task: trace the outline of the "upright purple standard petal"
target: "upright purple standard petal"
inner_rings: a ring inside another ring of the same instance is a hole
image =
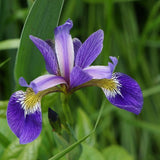
[[[31,35],[30,34],[30,38],[39,50],[43,56],[46,64],[46,68],[49,73],[57,75],[58,73],[58,67],[57,58],[55,53],[53,49],[48,43],[43,40],[42,40],[39,38],[35,37]]]
[[[82,44],[82,42],[77,38],[73,38],[73,42],[74,50],[74,56],[76,57],[78,51]]]
[[[76,57],[75,61],[75,65],[80,67],[83,68],[87,67],[95,60],[102,50],[103,46],[103,44],[104,34],[102,30],[99,30],[94,33],[83,43],[79,49],[77,54]]]
[[[55,47],[57,55],[58,62],[60,70],[61,76],[62,76],[67,80],[65,81],[69,82],[69,76],[74,64],[74,51],[72,38],[70,34],[70,29],[71,29],[73,25],[71,20],[67,20],[63,25],[57,27],[54,32],[55,34]]]
[[[112,78],[114,83],[116,87],[109,90],[102,88],[106,96],[111,103],[116,106],[122,109],[124,109],[128,111],[132,112],[136,114],[139,114],[141,111],[143,103],[143,97],[141,89],[137,82],[133,79],[127,75],[126,75],[122,73],[114,73]]]
[[[20,143],[23,144],[29,143],[38,137],[41,131],[42,125],[42,118],[40,108],[40,104],[35,107],[37,107],[35,112],[31,112],[27,114],[26,114],[25,110],[25,106],[24,102],[26,93],[22,91],[17,91],[10,98],[7,110],[7,119],[9,126],[11,129],[20,140]],[[34,107],[33,110],[35,109]]]

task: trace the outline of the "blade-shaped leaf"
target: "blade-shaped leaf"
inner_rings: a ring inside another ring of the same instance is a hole
[[[15,66],[15,77],[16,81],[22,76],[28,81],[32,80],[39,75],[45,70],[44,61],[41,54],[39,53],[38,49],[34,46],[33,42],[29,39],[29,35],[33,35],[39,37],[43,39],[53,39],[53,31],[54,29],[57,25],[61,11],[62,6],[64,0],[36,0],[32,7],[31,8],[28,16],[25,22],[20,41],[20,46],[17,55]]]
[[[13,49],[14,49],[18,48],[19,44],[19,39],[8,39],[10,40],[1,41],[0,44],[0,50]]]
[[[8,102],[9,101],[0,101],[0,118],[5,118],[6,117],[6,113]]]
[[[4,147],[8,147],[6,146],[9,145],[9,141],[7,137],[0,132],[0,142]]]
[[[72,150],[77,146],[84,141],[94,133],[94,131],[91,132],[91,133],[79,140],[71,145],[61,152],[50,158],[49,160],[59,160],[57,159],[61,158],[66,154]]]
[[[93,127],[89,118],[87,114],[80,108],[78,110],[77,120],[76,131],[77,138],[83,137],[85,135],[89,134],[91,130]],[[93,134],[92,137],[87,139],[86,142],[86,143],[90,145],[94,145],[95,143],[95,137]]]

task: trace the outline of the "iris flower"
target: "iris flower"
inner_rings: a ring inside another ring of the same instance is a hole
[[[45,41],[31,35],[30,38],[39,50],[43,56],[46,64],[46,69],[49,74],[40,76],[32,81],[28,84],[22,76],[19,80],[19,84],[24,87],[28,87],[25,92],[21,90],[13,93],[9,100],[7,112],[7,117],[8,123],[10,128],[19,139],[21,144],[25,144],[30,142],[37,138],[41,131],[42,127],[41,98],[45,95],[54,92],[62,92],[66,94],[70,94],[79,89],[84,87],[91,86],[95,86],[100,87],[103,91],[107,99],[114,105],[120,108],[134,113],[139,114],[142,108],[143,102],[143,98],[141,90],[137,82],[129,76],[122,73],[113,73],[118,61],[116,57],[110,57],[112,62],[108,62],[108,66],[99,66],[101,65],[90,66],[97,57],[101,52],[103,47],[103,41],[104,35],[101,29],[95,32],[89,36],[87,40],[83,43],[77,38],[72,38],[70,34],[70,30],[73,25],[72,21],[69,19],[62,25],[55,28],[54,33],[54,43],[50,40]]]

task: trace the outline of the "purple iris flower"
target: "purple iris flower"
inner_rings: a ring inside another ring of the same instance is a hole
[[[110,57],[112,64],[110,61],[107,66],[90,66],[100,53],[103,47],[103,41],[104,35],[102,30],[99,30],[93,33],[83,44],[80,40],[76,38],[72,38],[70,34],[70,30],[73,25],[71,20],[67,20],[63,25],[56,27],[54,31],[55,36],[53,43],[51,40],[45,41],[34,36],[30,36],[30,38],[42,54],[44,58],[47,70],[50,74],[41,76],[35,79],[28,84],[22,76],[19,80],[20,85],[28,88],[25,92],[21,90],[13,93],[9,101],[7,112],[7,117],[8,123],[11,129],[20,140],[20,144],[25,144],[30,142],[37,138],[41,132],[42,126],[41,103],[41,98],[45,95],[54,92],[62,92],[66,94],[69,94],[83,87],[92,86],[96,86],[101,87],[103,91],[108,100],[114,105],[120,108],[134,113],[139,114],[142,108],[143,102],[143,98],[141,90],[138,84],[135,80],[128,76],[122,73],[113,73],[118,61],[116,57]]]

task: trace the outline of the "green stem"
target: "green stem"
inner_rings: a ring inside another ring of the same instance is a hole
[[[70,108],[68,104],[68,99],[69,97],[65,94],[61,94],[62,105],[63,111],[65,117],[66,123],[67,124],[72,126],[73,125],[73,121],[71,112]]]

